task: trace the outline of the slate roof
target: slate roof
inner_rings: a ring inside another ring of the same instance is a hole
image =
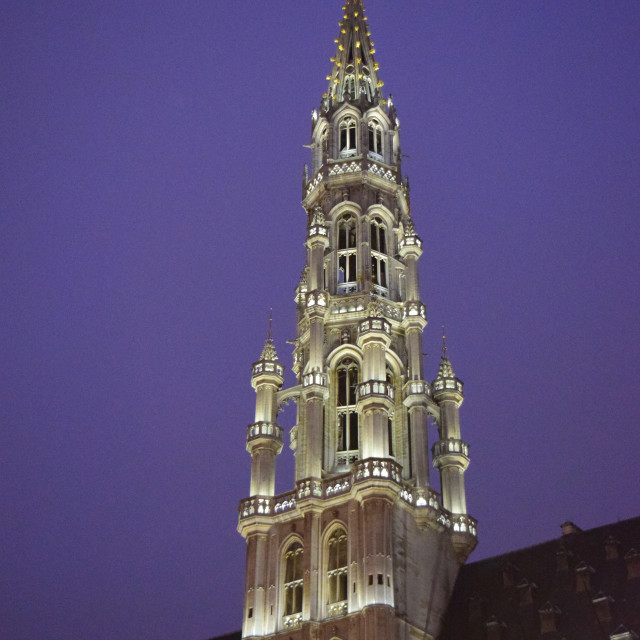
[[[640,517],[585,531],[569,522],[562,525],[564,535],[554,540],[466,565],[460,572],[449,607],[441,640],[525,640],[542,638],[552,640],[608,640],[611,635],[621,634],[628,630],[640,635]],[[630,633],[625,640],[635,637]]]

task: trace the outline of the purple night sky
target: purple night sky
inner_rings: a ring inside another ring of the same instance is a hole
[[[2,50],[1,333],[0,395],[2,494],[0,586],[0,635],[9,640],[198,640],[240,628],[245,543],[236,532],[237,502],[248,494],[250,458],[245,450],[246,427],[255,412],[249,368],[262,349],[272,306],[273,333],[281,360],[290,369],[295,323],[294,289],[304,262],[305,217],[299,202],[312,111],[324,92],[340,16],[340,0],[246,2],[142,0],[36,2],[10,0],[3,3],[0,37]],[[381,76],[397,104],[414,220],[427,249],[421,261],[421,289],[431,319],[425,334],[428,378],[436,376],[443,322],[454,369],[465,385],[461,432],[472,448],[466,488],[470,513],[480,520],[477,559],[554,537],[567,518],[586,528],[639,515],[640,221],[640,4],[635,0],[402,0],[365,0]],[[292,488],[291,453],[286,447],[279,462],[278,492]],[[291,426],[293,405],[284,412],[282,425]]]

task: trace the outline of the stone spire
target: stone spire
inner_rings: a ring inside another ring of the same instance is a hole
[[[326,77],[329,82],[327,93],[323,96],[326,102],[337,103],[347,101],[355,102],[362,98],[372,105],[383,104],[381,89],[383,83],[379,80],[378,73],[379,65],[374,59],[375,48],[371,39],[364,8],[361,0],[347,0],[342,8],[344,13],[340,22],[340,34],[335,40],[337,47],[335,56],[331,58],[333,65],[331,74]]]
[[[275,346],[272,338],[268,337],[263,348],[260,358],[260,360],[264,360],[277,361],[278,359]]]
[[[442,346],[442,354],[436,381],[441,380],[457,380],[451,363],[447,355],[446,336],[443,325]]]
[[[269,360],[270,361],[278,361],[276,349],[273,340],[271,336],[272,324],[272,308],[270,312],[268,335],[260,357],[261,361]]]

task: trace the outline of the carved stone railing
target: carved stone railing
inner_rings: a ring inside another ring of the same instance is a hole
[[[296,491],[294,490],[277,496],[272,499],[273,505],[273,513],[278,514],[295,509],[296,505]]]
[[[367,165],[368,172],[374,175],[394,183],[397,183],[397,173],[390,168],[380,163],[370,161]]]
[[[322,172],[318,172],[312,180],[307,183],[306,190],[307,197],[323,180],[323,176]]]
[[[347,492],[351,489],[352,481],[351,472],[324,482],[324,496],[327,498]]]
[[[376,284],[373,284],[373,289],[376,295],[384,298],[388,298],[389,296],[389,289]]]
[[[445,391],[449,390],[458,392],[462,394],[463,390],[463,383],[456,378],[437,378],[433,383],[432,387],[435,392]]]
[[[384,478],[392,480],[398,484],[402,484],[401,466],[393,460],[389,459],[368,458],[354,463],[354,483],[358,483],[367,480],[379,478]]]
[[[310,308],[318,306],[323,308],[327,306],[328,298],[327,292],[322,290],[314,290],[306,294],[306,307]]]
[[[359,459],[359,450],[348,450],[346,451],[341,451],[337,452],[336,457],[336,462],[338,466],[343,467],[348,467],[352,463]]]
[[[300,627],[302,623],[302,613],[299,613],[283,617],[283,624],[286,629],[291,630],[296,629]]]
[[[362,171],[360,163],[351,158],[335,163],[330,162],[329,165],[328,175],[332,177],[342,175],[359,173]]]
[[[359,330],[360,334],[376,331],[382,331],[388,335],[391,335],[391,326],[389,322],[383,318],[367,318],[359,323]]]
[[[439,494],[434,490],[411,486],[402,479],[402,466],[391,459],[369,458],[352,463],[350,472],[329,478],[323,481],[315,478],[309,478],[297,482],[295,490],[272,497],[264,496],[254,496],[241,501],[239,508],[240,521],[255,516],[272,517],[296,511],[299,502],[308,498],[329,500],[341,495],[346,495],[357,485],[373,481],[389,481],[389,487],[396,487],[398,498],[403,502],[416,509],[416,514],[425,516],[451,532],[467,534],[477,538],[477,520],[466,514],[452,514],[441,506]]]
[[[337,285],[337,295],[344,295],[354,293],[357,291],[357,283],[353,282],[347,283],[341,283]]]
[[[357,399],[360,401],[373,397],[383,397],[390,400],[393,404],[395,400],[395,389],[393,385],[385,381],[377,381],[368,381],[358,384],[357,389]]]
[[[426,321],[426,307],[422,302],[418,301],[410,301],[405,303],[403,310],[403,319],[407,318],[416,317],[420,317]]]
[[[303,387],[305,388],[313,385],[327,387],[327,375],[319,371],[312,371],[303,375]]]
[[[450,439],[439,440],[433,445],[432,450],[434,458],[443,455],[460,454],[468,458],[469,450],[467,443],[460,439],[448,438]]]
[[[477,538],[477,520],[466,514],[456,514],[450,516],[451,526],[452,531],[456,533],[467,533]]]
[[[422,248],[422,240],[416,235],[405,235],[400,243],[401,250],[405,248],[414,247]]]
[[[332,299],[331,314],[353,313],[362,311],[365,307],[363,299],[355,298],[357,299],[352,298],[348,299]]]
[[[441,509],[439,499],[439,495],[434,489],[429,489],[426,491],[423,489],[412,487],[405,485],[400,493],[400,497],[406,502],[417,507],[426,507],[437,512]]]
[[[348,601],[344,601],[338,602],[327,605],[327,614],[331,617],[335,617],[346,614],[348,610]]]
[[[247,441],[249,442],[258,438],[265,437],[276,439],[282,442],[283,430],[280,426],[273,422],[266,422],[262,421],[248,425],[247,430]]]
[[[304,479],[296,483],[296,495],[298,500],[313,496],[314,497],[322,497],[323,493],[321,481],[316,479]]]
[[[411,395],[422,395],[431,396],[431,390],[430,386],[426,381],[422,380],[410,380],[404,385],[403,391],[404,399]]]
[[[272,360],[260,360],[253,365],[252,372],[252,376],[254,376],[265,373],[274,373],[282,377],[284,373],[284,367],[276,361]]]
[[[273,498],[264,496],[253,496],[240,502],[239,510],[241,519],[256,515],[271,515],[272,499]]]
[[[308,237],[311,238],[315,236],[319,236],[328,237],[328,228],[323,225],[311,225],[308,229]]]

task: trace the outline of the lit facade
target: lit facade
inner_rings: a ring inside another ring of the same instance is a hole
[[[303,206],[307,215],[306,262],[295,293],[298,325],[292,364],[298,384],[284,389],[284,371],[270,337],[252,371],[252,384],[256,392],[255,417],[247,432],[247,449],[251,455],[250,496],[241,501],[238,530],[248,542],[242,638],[395,639],[437,637],[459,568],[476,545],[476,522],[467,512],[463,474],[469,462],[467,445],[461,438],[459,412],[464,390],[444,350],[436,378],[428,383],[423,368],[422,334],[428,320],[419,292],[418,263],[424,244],[416,232],[410,208],[408,182],[402,179],[399,122],[391,97],[384,99],[362,1],[349,0],[344,6],[327,92],[312,115],[311,162],[303,181]],[[277,422],[279,407],[292,399],[297,403],[297,422],[289,437],[295,456],[295,475],[290,492],[274,496],[276,459],[283,446],[284,434]],[[430,461],[440,474],[441,496],[430,487]],[[427,421],[437,423],[439,437],[428,452]]]

